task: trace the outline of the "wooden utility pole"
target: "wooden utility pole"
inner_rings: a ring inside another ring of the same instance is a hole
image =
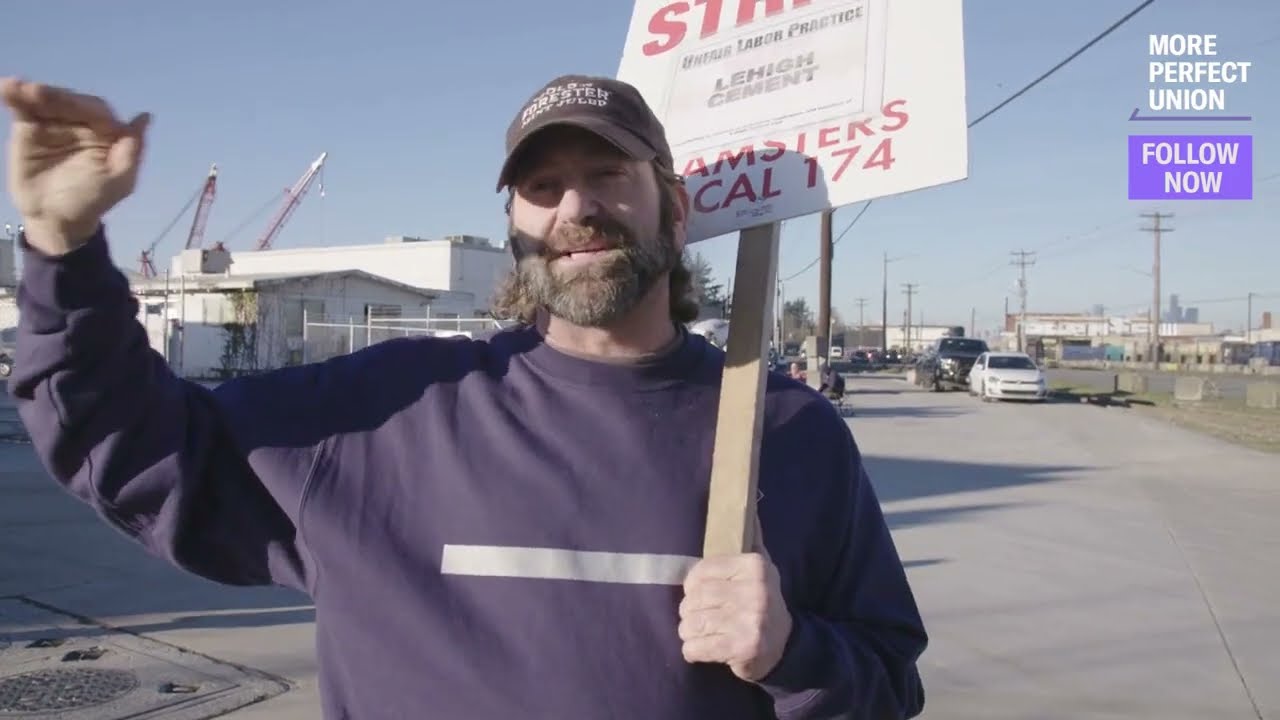
[[[1162,219],[1173,219],[1173,214],[1164,214],[1158,212],[1142,214],[1142,217],[1152,219],[1153,225],[1142,230],[1153,233],[1154,247],[1154,254],[1152,275],[1153,279],[1153,295],[1151,315],[1151,344],[1150,357],[1153,368],[1158,369],[1160,361],[1160,333],[1159,328],[1161,320],[1161,238],[1163,233],[1172,232],[1172,228],[1162,226]]]
[[[972,307],[969,328],[969,337],[976,337],[976,307]]]
[[[1027,291],[1026,268],[1034,264],[1034,252],[1019,250],[1010,252],[1014,259],[1011,264],[1019,268],[1020,319],[1018,325],[1018,348],[1020,352],[1027,352],[1026,324],[1027,306]]]
[[[831,295],[831,280],[833,256],[832,226],[833,210],[826,210],[821,213],[820,219],[819,302],[817,322],[818,351],[820,359],[825,360],[829,358]]]

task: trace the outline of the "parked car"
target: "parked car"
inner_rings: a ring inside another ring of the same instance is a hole
[[[0,378],[7,378],[11,375],[13,368],[13,361],[15,350],[17,332],[17,328],[6,328],[0,331]]]
[[[1009,399],[1043,401],[1049,396],[1044,372],[1028,354],[1017,352],[987,352],[977,357],[969,377],[969,393],[986,401]]]
[[[970,371],[978,357],[991,350],[986,342],[978,338],[944,337],[937,340],[915,363],[917,384],[935,391],[968,388]]]

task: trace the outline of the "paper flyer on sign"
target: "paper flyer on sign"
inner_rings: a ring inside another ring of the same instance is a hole
[[[690,240],[694,241],[847,204],[959,180],[968,176],[962,16],[960,0],[714,0],[669,3],[661,0],[637,0],[617,77],[638,87],[666,127],[678,173],[684,174],[691,199]]]

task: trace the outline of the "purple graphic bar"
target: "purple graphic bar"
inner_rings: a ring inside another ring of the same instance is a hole
[[[1252,137],[1248,135],[1132,135],[1128,137],[1129,158],[1128,173],[1129,182],[1128,197],[1132,200],[1248,200],[1253,198]]]

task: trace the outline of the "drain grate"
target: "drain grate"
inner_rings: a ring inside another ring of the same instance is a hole
[[[131,671],[114,669],[63,669],[59,668],[29,672],[0,679],[0,715],[17,715],[81,709],[111,702],[137,689],[139,685],[136,675]]]

